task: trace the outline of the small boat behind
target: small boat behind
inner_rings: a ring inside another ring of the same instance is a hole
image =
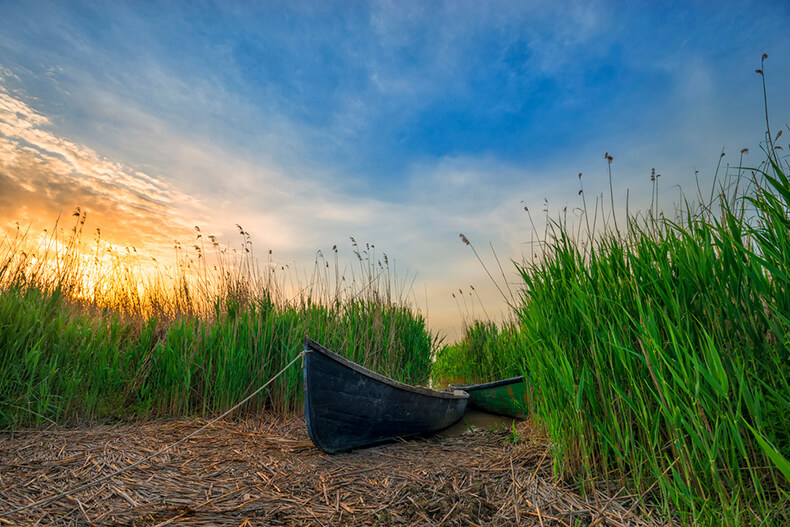
[[[462,390],[470,394],[469,405],[484,411],[525,420],[529,413],[530,397],[527,384],[522,376],[476,385],[450,385],[450,390]]]
[[[309,435],[314,444],[324,451],[331,454],[373,445],[396,438],[426,434],[442,430],[459,420],[463,415],[469,395],[462,391],[446,391],[442,392],[398,382],[369,370],[332,352],[312,340],[306,339],[303,363],[306,420]]]

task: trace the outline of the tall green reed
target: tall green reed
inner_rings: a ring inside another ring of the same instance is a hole
[[[113,254],[104,262],[89,258],[81,236],[86,214],[77,210],[73,228],[58,243],[54,234],[31,242],[21,230],[0,243],[0,428],[82,418],[208,415],[226,409],[280,370],[301,351],[305,336],[310,336],[356,361],[404,382],[426,383],[437,338],[427,330],[422,315],[410,306],[384,255],[384,265],[377,261],[370,245],[360,251],[352,239],[358,265],[335,270],[322,256],[317,257],[312,275],[294,278],[287,267],[274,265],[270,251],[265,268],[258,267],[248,233],[239,227],[242,245],[235,253],[210,238],[213,257],[210,262],[198,228],[192,254],[177,243],[174,267],[146,269],[134,250]],[[302,403],[301,373],[296,366],[282,376],[261,397],[246,406],[247,412],[266,407],[281,411],[296,411]],[[98,238],[89,250],[99,254],[106,251]]]
[[[466,326],[463,338],[455,344],[442,346],[437,353],[431,372],[433,383],[438,386],[444,386],[450,383],[462,384],[467,383],[482,383],[519,375],[526,369],[525,358],[529,351],[527,342],[522,338],[517,324],[510,322],[499,326],[493,322],[475,321]]]
[[[676,202],[677,218],[667,219],[658,207],[656,187],[659,176],[653,174],[654,204],[640,215],[628,213],[625,223],[610,229],[601,201],[591,216],[587,210],[576,228],[563,219],[548,223],[538,259],[516,265],[524,284],[520,301],[514,304],[523,354],[520,362],[492,335],[486,351],[453,355],[468,364],[454,368],[483,376],[486,361],[496,370],[503,360],[510,360],[531,377],[538,403],[538,412],[553,440],[555,472],[578,479],[585,487],[615,483],[626,486],[660,509],[668,521],[686,524],[731,525],[790,523],[790,330],[790,185],[787,162],[775,147],[781,132],[765,140],[766,162],[754,169],[734,168],[715,178],[710,196],[700,190],[698,202]],[[472,325],[458,348],[470,347],[485,326]],[[494,354],[481,363],[477,357]]]

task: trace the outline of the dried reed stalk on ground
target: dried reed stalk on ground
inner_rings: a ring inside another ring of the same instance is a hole
[[[314,447],[307,436],[303,418],[269,415],[241,421],[223,421],[154,461],[134,468],[111,480],[37,509],[0,519],[2,525],[252,525],[510,525],[565,526],[581,525],[650,526],[662,524],[626,493],[600,491],[584,497],[572,486],[557,484],[551,475],[551,461],[545,439],[533,433],[529,421],[516,426],[524,440],[514,446],[506,441],[509,431],[481,431],[452,437],[436,436],[330,456]],[[75,428],[20,430],[0,434],[0,511],[6,511],[74,487],[128,465],[195,430],[206,421],[194,420],[156,421]]]

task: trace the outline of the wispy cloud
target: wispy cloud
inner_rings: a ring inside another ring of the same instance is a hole
[[[96,224],[112,224],[115,228],[112,234],[122,244],[146,246],[150,249],[159,249],[173,237],[183,233],[188,226],[178,208],[180,204],[188,201],[186,196],[167,183],[117,162],[102,157],[90,148],[59,137],[48,131],[50,119],[33,109],[0,84],[0,208],[3,216],[0,220],[6,224],[15,221],[34,223],[38,228],[49,227],[59,213],[63,211],[69,213],[78,206],[88,211]]]

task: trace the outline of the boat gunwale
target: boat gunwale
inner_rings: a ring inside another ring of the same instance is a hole
[[[398,389],[426,396],[447,399],[469,399],[469,394],[462,390],[458,389],[452,392],[444,391],[439,391],[424,387],[406,384],[377,373],[339,355],[309,338],[305,338],[305,351],[311,351],[318,352],[327,357],[365,376]]]
[[[481,390],[496,388],[509,385],[522,383],[526,381],[523,376],[519,376],[511,378],[500,380],[482,384],[472,385],[460,385],[450,384],[450,388],[458,390],[462,390],[466,392],[471,392]]]

